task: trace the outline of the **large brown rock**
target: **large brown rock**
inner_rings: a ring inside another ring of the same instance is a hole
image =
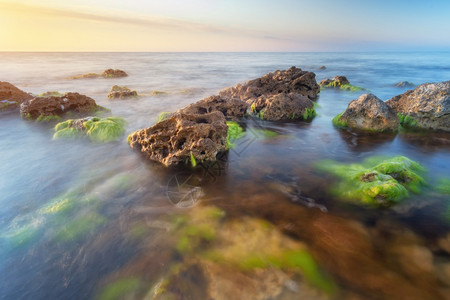
[[[384,102],[372,94],[363,94],[357,99],[350,102],[347,108],[337,120],[338,123],[346,127],[366,131],[374,131],[378,132],[387,131],[397,131],[399,124],[398,118],[395,112]]]
[[[248,107],[247,103],[236,98],[227,98],[215,95],[217,96],[211,96],[190,105],[178,111],[179,113],[190,114],[204,114],[216,111],[222,112],[226,119],[236,120],[240,119],[244,117]]]
[[[309,112],[314,112],[314,103],[308,98],[300,94],[288,93],[290,94],[283,93],[272,95],[266,97],[260,97],[251,105],[252,112],[257,114],[261,119],[273,121],[282,121],[302,119],[309,119],[311,116]]]
[[[160,122],[149,128],[139,130],[133,133],[128,137],[128,141],[131,147],[145,153],[151,160],[159,162],[167,166],[172,166],[191,161],[191,155],[198,161],[214,161],[218,153],[226,150],[227,136],[228,127],[224,115],[220,112],[216,111],[211,113],[201,114],[190,114],[176,113],[168,119]]]
[[[95,100],[82,94],[69,92],[61,96],[40,97],[36,97],[22,103],[20,107],[20,113],[22,117],[30,119],[37,119],[41,117],[61,116],[70,111],[81,114],[88,114],[94,112],[102,107],[96,105]]]
[[[407,91],[403,94],[393,97],[385,103],[396,112],[414,118],[417,122],[416,127],[426,129],[450,131],[450,81],[444,81],[446,82],[434,83],[429,83],[423,84],[412,90]]]
[[[0,111],[7,110],[13,110],[17,108],[21,103],[30,99],[34,97],[33,96],[19,89],[13,85],[7,82],[0,81]]]
[[[234,87],[228,88],[220,92],[219,95],[226,98],[237,98],[248,103],[250,105],[260,97],[262,96],[266,97],[282,93],[294,93],[302,95],[312,100],[316,99],[320,88],[315,79],[315,75],[313,72],[303,71],[300,69],[293,66],[290,69],[282,71],[278,70],[272,73],[269,73],[259,78],[249,81],[243,85],[239,84]]]

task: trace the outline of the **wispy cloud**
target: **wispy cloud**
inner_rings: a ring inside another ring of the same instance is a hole
[[[5,1],[0,1],[0,9],[3,11],[15,11],[48,16],[55,18],[66,18],[77,19],[82,21],[116,23],[114,24],[137,26],[154,29],[176,31],[186,31],[215,34],[240,37],[286,41],[292,41],[293,39],[288,37],[278,36],[272,32],[266,32],[255,30],[251,30],[243,28],[238,28],[230,26],[221,26],[179,19],[160,17],[149,15],[141,15],[119,12],[110,11],[106,13],[95,12],[79,9],[74,9],[58,8],[43,6],[25,4],[21,4]]]

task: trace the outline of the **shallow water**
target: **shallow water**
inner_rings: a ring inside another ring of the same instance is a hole
[[[448,196],[437,193],[434,187],[442,177],[450,177],[450,136],[446,134],[410,134],[366,136],[335,129],[330,120],[346,108],[349,101],[357,98],[362,92],[323,90],[318,100],[317,116],[314,121],[282,124],[249,119],[245,122],[246,134],[229,153],[209,168],[198,168],[194,174],[183,169],[167,170],[144,159],[126,144],[126,135],[118,142],[101,145],[82,141],[52,141],[53,124],[38,124],[22,120],[15,114],[0,114],[0,298],[5,299],[94,299],[106,285],[120,278],[138,278],[149,285],[166,271],[154,263],[160,259],[167,265],[178,262],[176,257],[162,257],[162,252],[172,251],[172,232],[167,230],[167,215],[189,214],[199,206],[213,205],[223,210],[230,219],[243,220],[249,216],[269,221],[280,230],[306,245],[323,270],[330,275],[343,292],[339,297],[396,298],[413,286],[438,299],[441,295],[432,291],[450,288],[438,271],[450,264],[449,253],[438,242],[449,233],[450,219],[445,213],[450,207]],[[293,65],[316,73],[317,81],[344,74],[352,84],[364,87],[384,101],[407,90],[392,85],[402,80],[417,84],[450,80],[450,53],[0,53],[1,81],[7,81],[28,92],[39,94],[46,91],[73,91],[88,95],[128,122],[127,133],[152,125],[161,111],[173,111],[217,92],[223,88]],[[331,159],[343,162],[357,162],[374,155],[404,155],[422,164],[427,170],[426,178],[429,183],[421,195],[412,195],[408,201],[389,209],[374,210],[342,202],[326,193],[333,180],[314,169],[314,163],[324,159]],[[431,257],[433,270],[427,275],[405,269],[403,260],[417,259],[418,270],[427,269],[420,256],[394,255],[401,246],[389,251],[398,244]],[[119,68],[130,74],[126,78],[69,80],[71,76],[91,72],[100,72],[108,68]],[[135,100],[111,101],[105,96],[114,84],[125,85],[143,95]],[[380,284],[392,292],[375,293],[378,282],[368,275],[378,273]],[[354,237],[349,246],[351,256],[337,241],[346,242],[349,236]],[[203,281],[199,279],[185,292],[194,294]],[[268,129],[278,134],[267,138],[263,131]],[[162,95],[152,96],[154,90],[166,92]],[[369,254],[357,251],[368,248]],[[317,70],[323,64],[327,70]]]

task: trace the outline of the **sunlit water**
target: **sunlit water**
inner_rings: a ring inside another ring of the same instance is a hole
[[[404,231],[413,232],[423,240],[434,256],[434,261],[450,263],[448,254],[435,247],[436,241],[449,231],[450,221],[445,213],[450,203],[446,197],[434,192],[433,186],[443,177],[450,177],[450,139],[449,134],[362,136],[332,128],[331,119],[346,108],[349,101],[357,98],[362,93],[330,90],[323,90],[318,100],[318,116],[310,123],[303,122],[282,124],[249,119],[245,123],[247,133],[217,165],[206,170],[199,168],[191,178],[188,170],[167,170],[144,159],[126,144],[126,134],[121,141],[107,144],[95,144],[85,141],[52,141],[53,124],[39,124],[22,120],[15,114],[0,114],[0,299],[93,299],[117,273],[143,277],[143,273],[126,267],[155,249],[150,246],[152,239],[164,239],[164,228],[157,220],[173,213],[185,214],[198,205],[216,205],[238,219],[248,215],[268,220],[282,229],[285,224],[292,224],[285,232],[307,243],[315,241],[316,226],[322,215],[359,221],[368,231],[384,222],[395,222]],[[28,92],[38,94],[46,91],[77,92],[93,97],[98,104],[111,109],[111,115],[123,117],[128,123],[126,133],[153,125],[160,112],[176,110],[230,86],[275,71],[295,66],[315,72],[317,81],[344,74],[352,84],[368,89],[380,98],[386,100],[407,90],[392,86],[402,80],[417,84],[450,80],[450,53],[78,53],[0,53],[0,81],[7,81]],[[343,162],[358,161],[373,155],[404,155],[422,164],[428,171],[426,176],[429,183],[423,195],[415,196],[407,203],[391,209],[376,210],[343,204],[326,193],[331,178],[324,177],[314,169],[314,163],[326,158]],[[71,76],[91,72],[99,72],[109,68],[123,69],[130,75],[124,78],[69,80]],[[114,84],[125,85],[142,95],[138,99],[109,101],[106,96]],[[333,275],[343,290],[355,288],[348,281],[339,279],[339,271],[333,270],[333,264],[324,263],[323,268]],[[177,182],[188,178],[191,189],[181,197]],[[280,135],[270,138],[265,138],[261,129],[270,129]],[[372,236],[374,245],[383,250],[383,239],[377,240]],[[148,228],[138,235],[129,234],[137,228]],[[163,91],[163,95],[152,95],[152,91]],[[355,281],[360,280],[356,269]],[[389,257],[382,260],[388,265]]]

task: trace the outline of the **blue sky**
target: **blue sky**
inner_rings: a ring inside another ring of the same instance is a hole
[[[306,1],[280,0],[276,1],[260,0],[239,1],[233,0],[196,0],[192,1],[170,0],[94,0],[40,0],[6,1],[0,0],[0,51],[231,51],[387,51],[450,50],[450,0],[410,1],[364,1],[348,0],[334,1],[328,0]]]

